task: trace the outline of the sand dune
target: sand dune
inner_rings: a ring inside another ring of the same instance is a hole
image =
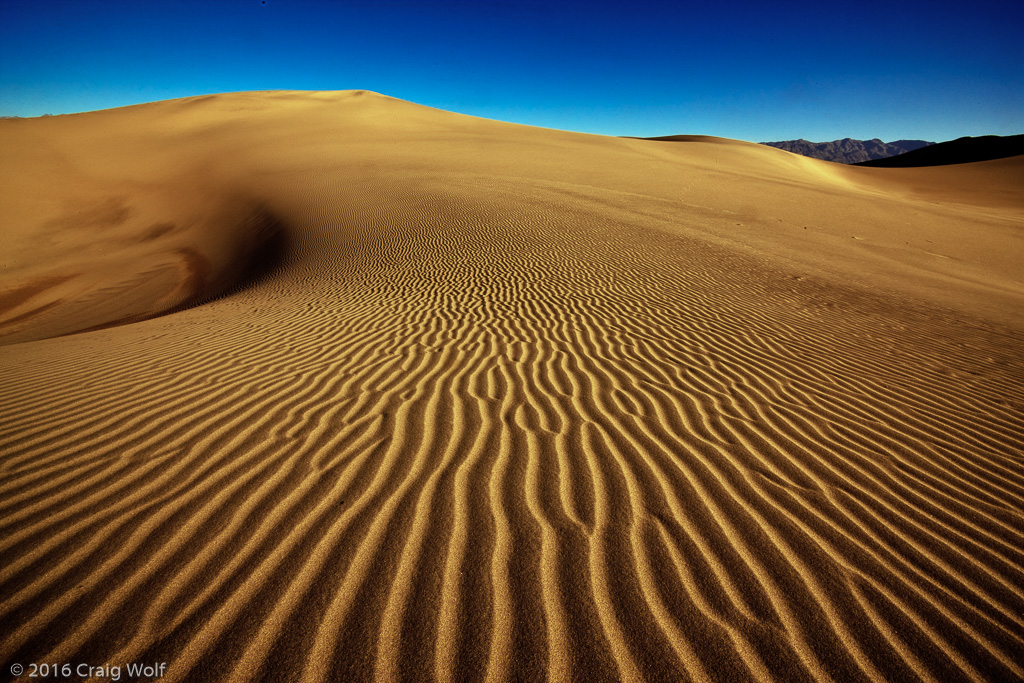
[[[861,162],[861,165],[874,167],[901,168],[971,163],[1006,158],[1024,154],[1024,135],[999,136],[995,135],[986,135],[977,137],[964,137],[912,150],[905,154]]]
[[[4,244],[0,280],[0,631],[1,662],[167,663],[169,680],[999,680],[1024,679],[1024,158],[916,170],[843,167],[752,144],[702,137],[657,141],[612,138],[517,126],[438,111],[371,93],[245,93],[200,97],[79,115],[0,122],[0,207]]]

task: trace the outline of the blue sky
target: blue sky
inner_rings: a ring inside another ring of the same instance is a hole
[[[215,92],[275,89],[367,89],[439,108],[519,123],[613,135],[707,134],[749,140],[865,138],[946,140],[964,135],[1024,133],[1024,14],[1019,2],[860,2],[841,6],[826,2],[588,2],[547,0],[326,2],[290,0],[158,0],[154,2],[0,0],[0,115],[32,116],[75,112]]]

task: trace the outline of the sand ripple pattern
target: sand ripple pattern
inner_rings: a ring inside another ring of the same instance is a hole
[[[250,288],[204,306],[124,328],[7,347],[0,359],[0,661],[167,662],[171,680],[693,680],[697,681],[1018,680],[1024,678],[1024,367],[1019,336],[929,310],[801,279],[746,256],[609,217],[582,190],[573,196],[538,187],[533,198],[470,178],[441,178],[418,193],[380,179],[350,191],[336,212],[338,188],[310,179],[307,215],[294,217],[296,251],[287,267]]]

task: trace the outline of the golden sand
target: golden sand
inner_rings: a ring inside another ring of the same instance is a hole
[[[244,93],[199,97],[77,115],[0,123],[0,664],[167,662],[167,680],[926,680],[1020,680],[1024,668],[1024,157],[920,170],[843,167],[748,143],[699,136],[657,141],[603,137],[520,126],[446,113],[364,91]]]

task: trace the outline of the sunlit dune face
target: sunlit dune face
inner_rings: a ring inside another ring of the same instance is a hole
[[[1024,354],[1021,158],[931,169],[850,168],[723,138],[624,139],[518,126],[434,110],[369,92],[223,94],[71,116],[0,123],[0,653],[3,663],[165,664],[166,680],[1024,680]]]

